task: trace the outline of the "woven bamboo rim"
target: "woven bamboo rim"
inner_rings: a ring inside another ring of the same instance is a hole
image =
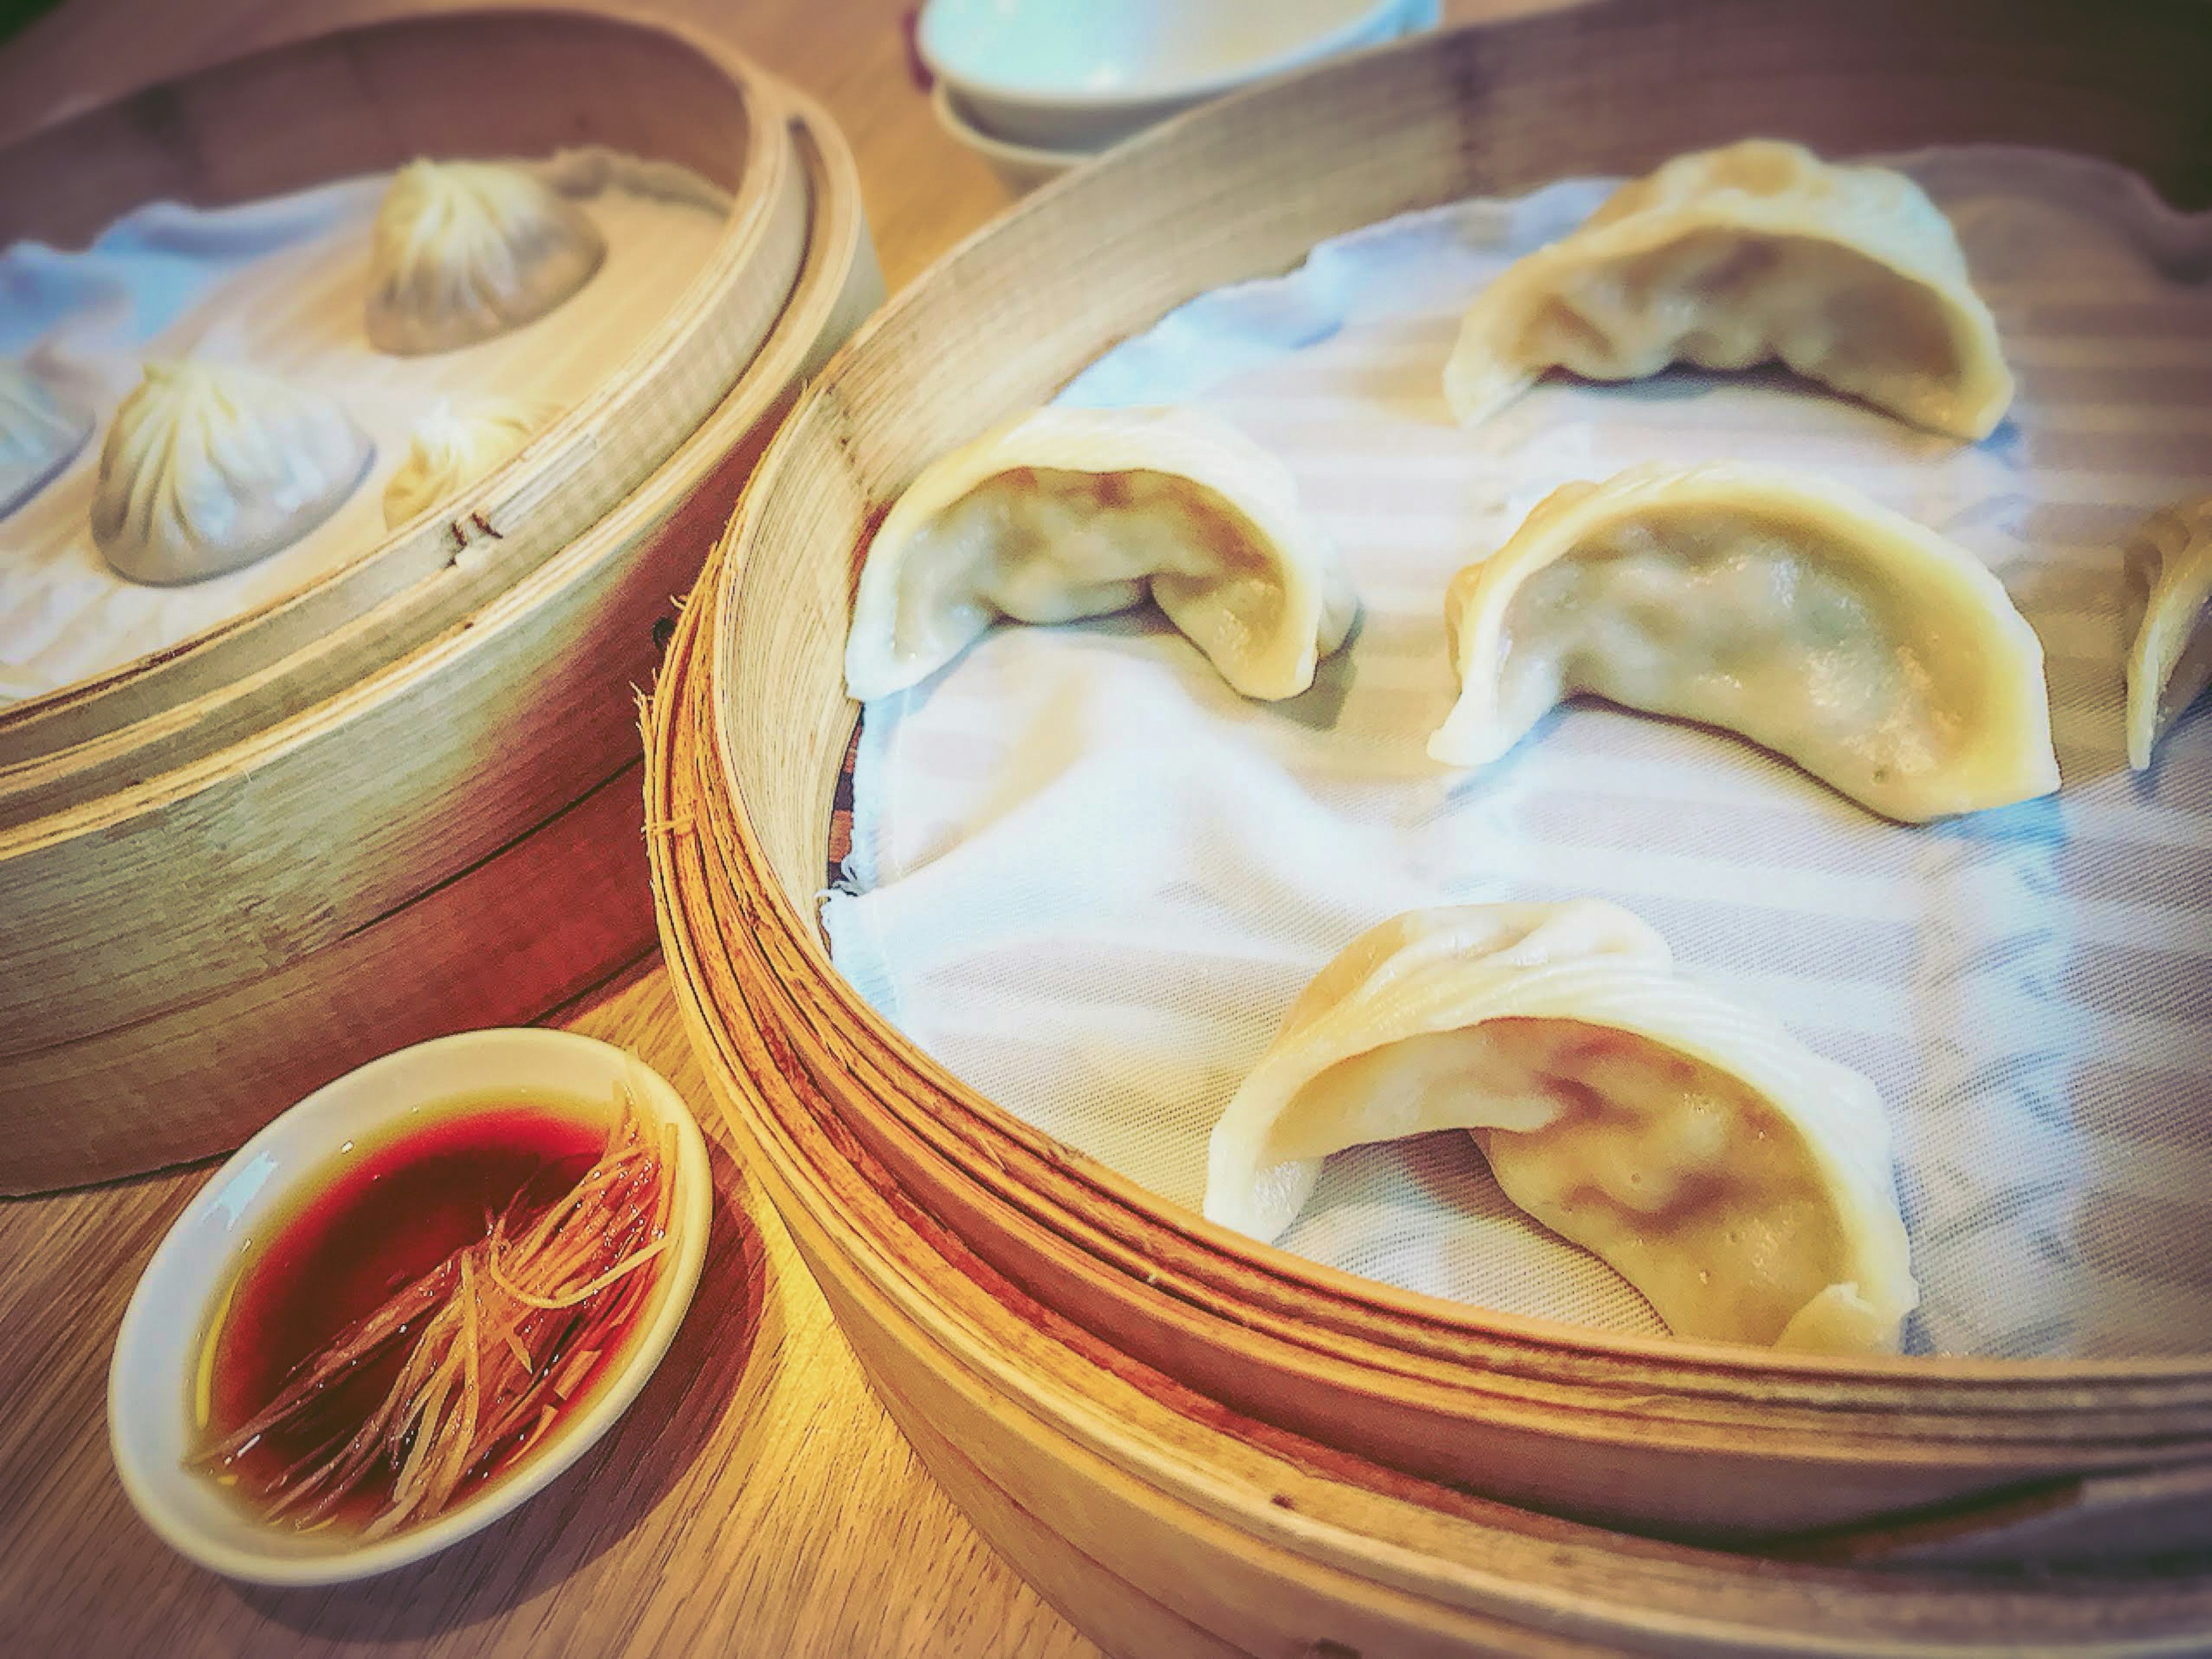
[[[150,1013],[44,1045],[15,1047],[0,1064],[0,1193],[34,1191],[132,1173],[229,1148],[301,1094],[380,1052],[447,1030],[532,1019],[649,949],[653,934],[642,854],[633,689],[648,682],[679,594],[798,389],[883,297],[850,152],[819,108],[778,88],[810,203],[808,252],[790,303],[728,399],[617,512],[455,627],[314,708],[91,815],[72,814],[45,841],[0,834],[0,907],[82,941],[128,936],[129,961],[116,945],[55,955],[73,1002],[30,1010],[42,1020],[127,990]],[[264,930],[239,941],[243,914]]]
[[[756,69],[726,46],[696,32],[573,10],[468,12],[337,30],[204,70],[53,125],[0,153],[0,240],[81,240],[141,202],[171,195],[211,204],[263,197],[432,155],[481,154],[488,145],[537,152],[589,137],[686,164],[732,191],[730,216],[704,267],[670,311],[600,385],[455,506],[444,507],[294,593],[119,669],[0,708],[0,825],[21,824],[207,755],[408,652],[551,556],[639,485],[724,398],[787,299],[805,241],[805,185],[783,132],[784,111]],[[404,591],[428,589],[405,627],[363,620]]]
[[[811,917],[835,782],[854,723],[839,665],[856,556],[869,526],[927,459],[1046,395],[1100,349],[1199,291],[1295,264],[1314,241],[1401,210],[1478,193],[1509,193],[1565,173],[1638,171],[1678,150],[1772,131],[1836,152],[1975,138],[2043,142],[2112,156],[2190,202],[2212,195],[2197,127],[2212,40],[2188,4],[2148,4],[2111,14],[1972,0],[1759,6],[1751,0],[1619,1],[1387,49],[1188,116],[1030,200],[954,252],[885,310],[827,371],[764,459],[715,580],[715,631],[702,638],[698,714],[715,764],[666,815],[720,848],[714,891],[664,896],[663,939],[679,981],[710,924],[727,943],[730,984],[685,984],[716,1032],[748,1020],[762,1044],[726,1082],[755,1114],[796,1104],[1024,1296],[1213,1401],[1388,1467],[1549,1510],[1689,1539],[1745,1541],[1873,1522],[1972,1497],[2067,1491],[2083,1474],[2212,1463],[2212,1363],[2201,1358],[2026,1363],[1961,1359],[1838,1360],[1626,1337],[1447,1304],[1329,1272],[1210,1227],[1018,1121],[951,1078],[892,1030],[832,969]],[[1942,106],[1894,94],[1940,73]],[[673,866],[663,888],[701,878]]]
[[[648,838],[664,951],[682,1015],[748,1172],[769,1193],[879,1395],[940,1484],[1016,1568],[1108,1651],[1135,1656],[1370,1653],[1916,1654],[2196,1652],[2212,1624],[2212,1572],[2154,1577],[2130,1571],[1987,1581],[1955,1574],[1750,1558],[1632,1537],[1472,1497],[1224,1407],[995,1271],[955,1218],[936,1214],[850,1130],[842,1105],[794,1046],[784,1006],[765,1004],[760,939],[781,921],[741,823],[727,808],[727,772],[718,748],[713,641],[726,636],[733,529],[680,623],[656,689],[647,733]]]
[[[294,933],[310,923],[303,902],[283,898],[284,872],[233,872],[202,902],[236,899],[272,919],[162,958],[140,917],[115,908],[165,870],[204,869],[211,849],[182,821],[208,778],[226,773],[225,750],[268,730],[295,730],[301,714],[438,638],[563,547],[652,471],[725,395],[787,301],[807,240],[807,181],[787,135],[788,106],[770,82],[723,48],[578,13],[477,14],[342,31],[208,71],[51,130],[52,142],[99,135],[142,103],[159,110],[188,94],[209,100],[275,78],[286,101],[310,97],[319,73],[360,77],[412,119],[424,106],[444,109],[454,76],[478,73],[492,53],[514,58],[497,83],[530,91],[524,63],[557,67],[584,52],[603,80],[662,63],[684,76],[652,122],[697,112],[704,125],[664,134],[656,154],[702,164],[741,187],[728,230],[684,301],[599,392],[468,495],[454,515],[501,525],[505,501],[537,491],[579,454],[596,471],[618,461],[620,476],[569,475],[513,533],[456,560],[451,532],[428,521],[300,596],[217,631],[274,650],[287,632],[305,629],[294,650],[215,682],[203,696],[0,775],[0,885],[19,924],[0,944],[0,1058],[46,1048],[193,1002],[297,954]],[[0,729],[95,707],[102,721],[137,695],[117,684],[113,698],[93,685],[0,711]],[[523,96],[516,142],[570,137],[568,107]],[[275,176],[226,179],[244,195],[318,176],[315,154]],[[244,850],[262,857],[298,811],[278,801],[259,842]],[[430,131],[466,131],[480,146],[489,131],[481,109]],[[0,173],[45,148],[37,138],[0,155]],[[300,607],[324,605],[326,594],[331,632],[317,631]],[[198,656],[190,647],[148,672],[166,674]],[[375,142],[401,150],[415,136],[404,131]],[[359,165],[358,137],[345,135],[347,162]],[[76,210],[89,218],[113,204],[86,200]],[[125,149],[137,166],[167,151]],[[660,386],[672,374],[677,391],[664,410]],[[136,863],[119,855],[131,839],[143,842]],[[304,866],[289,873],[296,885],[317,879]],[[292,842],[303,854],[328,856],[322,845]],[[412,896],[386,885],[387,906]],[[611,417],[636,415],[635,430]]]

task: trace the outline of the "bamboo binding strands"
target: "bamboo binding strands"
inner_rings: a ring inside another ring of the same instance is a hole
[[[762,1001],[769,981],[755,945],[771,911],[744,883],[763,874],[728,796],[709,648],[726,623],[729,550],[747,539],[739,522],[678,625],[653,701],[647,784],[657,906],[679,1009],[750,1171],[769,1191],[884,1401],[955,1501],[1047,1598],[1111,1652],[1146,1656],[1345,1651],[1375,1653],[1915,1653],[2186,1651],[2212,1619],[2212,1576],[2046,1577],[1995,1584],[1951,1575],[1765,1561],[1627,1536],[1472,1497],[1223,1407],[1045,1305],[984,1261],[959,1227],[932,1216],[863,1146],[787,1042],[787,1009]]]
[[[0,906],[21,922],[0,942],[15,992],[0,1018],[0,1191],[33,1191],[138,1171],[230,1147],[292,1099],[376,1054],[447,1030],[533,1020],[649,949],[652,928],[641,846],[631,688],[650,681],[662,625],[798,387],[882,297],[850,154],[812,106],[780,89],[806,204],[806,253],[789,301],[733,392],[647,483],[587,533],[410,653],[213,756],[96,803],[0,833]],[[149,908],[147,872],[180,885],[176,902]]]
[[[2191,124],[2212,46],[2185,8],[2148,5],[2092,29],[2060,8],[1819,4],[1773,10],[1740,0],[1616,1],[1394,48],[1194,113],[1027,202],[902,294],[836,362],[781,432],[688,613],[656,697],[651,818],[659,908],[669,967],[726,1108],[877,1376],[949,1486],[1003,1519],[1010,1552],[1073,1586],[1077,1553],[1109,1548],[1131,1597],[1194,1594],[1171,1543],[1212,1516],[1265,1587],[1237,1605],[1257,1630],[1291,1565],[1273,1551],[1294,1522],[1210,1485],[1226,1461],[1273,1445],[1347,1505],[1344,1545],[1376,1583],[1396,1583],[1406,1559],[1346,1540],[1390,1538],[1440,1576],[1479,1545],[1443,1521],[1465,1491],[1567,1516],[1709,1544],[1904,1557],[1899,1520],[1949,1505],[2005,1559],[2071,1559],[2212,1547],[2212,1505],[2187,1498],[2212,1455],[2212,1367],[2201,1361],[1828,1360],[1619,1336],[1437,1302],[1319,1268],[1210,1228],[1012,1119],[921,1054],[835,974],[811,915],[836,777],[853,727],[839,671],[855,561],[872,522],[928,459],[1043,398],[1108,344],[1211,287],[1288,268],[1316,241],[1416,206],[1522,191],[1560,175],[1637,172],[1670,154],[1763,131],[1844,154],[1976,138],[2056,143],[2136,166],[2185,203],[2212,194]],[[1593,1577],[1607,1641],[1660,1651],[1662,1587],[1708,1571],[1784,1630],[1838,1607],[1834,1640],[1903,1643],[1931,1582],[1914,1574],[1863,1580],[1609,1540],[1620,1580]],[[1969,1586],[1936,1597],[1954,1649],[2030,1639],[2087,1646],[2100,1617],[2153,1647],[2205,1626],[2203,1577],[2169,1562],[2137,1583],[2089,1571],[2040,1601]],[[1188,1479],[1149,1462],[1133,1501],[1168,1509],[1149,1554],[1070,1513],[1110,1483],[1094,1458],[1140,1417],[1193,1461]],[[1004,1431],[1000,1468],[924,1419],[984,1373],[1035,1419]],[[2091,1488],[2129,1470],[2181,1521],[2152,1534],[2117,1526]],[[1948,65],[1942,106],[1890,94],[1934,62]],[[2074,1519],[2033,1538],[2014,1525],[2022,1493]],[[1212,1638],[1245,1638],[1209,1613]]]

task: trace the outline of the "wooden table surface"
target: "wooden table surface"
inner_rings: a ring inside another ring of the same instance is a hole
[[[210,1174],[206,1164],[76,1194],[0,1202],[0,1652],[53,1656],[313,1654],[365,1648],[396,1654],[905,1656],[1090,1655],[1099,1651],[1038,1599],[948,1504],[874,1399],[771,1208],[722,1151],[717,1234],[686,1327],[653,1382],[615,1432],[553,1487],[485,1533],[417,1567],[332,1591],[271,1591],[234,1584],[185,1563],[154,1539],[125,1503],[106,1448],[105,1381],[116,1328],[138,1273],[172,1219]],[[824,102],[857,154],[870,225],[893,290],[1009,199],[982,163],[940,132],[910,74],[902,0],[674,0],[623,10],[678,16],[722,36]],[[434,9],[397,1],[69,0],[0,51],[0,140],[129,88],[263,45],[349,22]],[[585,1000],[559,1023],[637,1049],[719,1130],[656,959]]]

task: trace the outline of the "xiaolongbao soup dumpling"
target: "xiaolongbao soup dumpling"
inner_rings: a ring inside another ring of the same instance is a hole
[[[123,575],[155,585],[191,582],[244,566],[295,542],[330,516],[362,481],[374,456],[374,444],[333,399],[251,368],[183,361],[148,363],[142,383],[118,406],[104,445],[91,512],[94,542]]]
[[[606,252],[604,236],[583,210],[520,167],[495,163],[416,161],[400,169],[387,191],[374,222],[366,319],[368,339],[380,351],[404,356],[444,351],[491,338],[544,316],[571,297],[598,271]]]
[[[2171,724],[2212,684],[2212,496],[2204,496],[2157,514],[2138,533],[2130,554],[2130,570],[2146,592],[2145,608],[2126,667],[2126,726],[2130,765],[2137,771],[2148,769],[2157,744]]]
[[[1475,904],[1407,912],[1369,931],[1341,951],[1302,994],[1212,1133],[1204,1207],[1207,1218],[1268,1242],[1287,1229],[1313,1190],[1324,1158],[1346,1148],[1436,1130],[1471,1129],[1504,1194],[1534,1219],[1604,1261],[1637,1287],[1675,1335],[1825,1352],[1893,1352],[1917,1295],[1892,1176],[1888,1121],[1868,1079],[1807,1049],[1778,1023],[1677,975],[1665,941],[1629,911],[1586,898],[1557,904]]]
[[[1972,441],[1988,435],[2008,408],[2014,389],[1990,312],[1973,289],[1951,223],[1911,179],[1883,167],[1831,166],[1796,144],[1752,141],[1680,157],[1614,193],[1579,230],[1518,260],[1475,298],[1445,371],[1445,392],[1459,421],[1474,425],[1506,405],[1551,367],[1605,381],[1645,378],[1677,362],[1729,371],[1772,362],[1925,427]]]
[[[1585,692],[1626,707],[1726,727],[1779,753],[1873,811],[1906,823],[2008,805],[2058,787],[2040,642],[1995,576],[1968,551],[1845,487],[1776,470],[1718,463],[1687,471],[1635,467],[1601,484],[1568,483],[1540,502],[1503,548],[1462,569],[1446,596],[1446,619],[1462,694],[1428,750],[1445,763],[1478,768],[1501,757],[1561,700]]]
[[[1282,463],[1231,425],[1191,410],[1046,409],[1007,423],[931,464],[911,484],[875,532],[861,572],[845,658],[848,692],[865,702],[915,685],[951,661],[1000,617],[1048,625],[1122,611],[1151,599],[1242,696],[1266,701],[1295,696],[1310,685],[1317,660],[1342,644],[1358,607],[1332,543],[1299,505],[1295,481]]]
[[[77,453],[89,436],[94,423],[88,412],[70,406],[19,362],[0,359],[0,516],[4,516],[30,499]]]
[[[450,500],[516,455],[546,420],[543,410],[514,400],[488,401],[459,409],[442,400],[414,428],[407,455],[386,487],[382,505],[387,528],[398,528],[434,504]]]

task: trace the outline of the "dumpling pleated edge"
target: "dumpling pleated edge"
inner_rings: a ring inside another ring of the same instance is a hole
[[[1211,1136],[1204,1210],[1206,1219],[1267,1243],[1282,1236],[1312,1194],[1327,1151],[1431,1129],[1470,1127],[1482,1143],[1514,1132],[1468,1121],[1397,1125],[1394,1134],[1325,1134],[1320,1156],[1273,1159],[1268,1135],[1304,1089],[1334,1066],[1416,1036],[1467,1030],[1499,1018],[1551,1019],[1610,1027],[1713,1066],[1759,1093],[1796,1132],[1849,1244],[1852,1273],[1820,1286],[1767,1339],[1734,1332],[1677,1332],[1702,1339],[1751,1342],[1794,1352],[1893,1353],[1919,1296],[1892,1174],[1889,1122],[1866,1079],[1805,1048],[1778,1022],[1677,976],[1664,939],[1634,914],[1601,900],[1558,902],[1454,905],[1406,913],[1370,928],[1337,955],[1293,1004],[1275,1040],[1225,1108]],[[1635,1276],[1594,1246],[1584,1244],[1631,1279]],[[1528,1209],[1501,1176],[1508,1198]]]
[[[1622,185],[1582,228],[1516,261],[1477,295],[1466,313],[1443,377],[1446,398],[1461,425],[1475,426],[1512,403],[1557,362],[1522,362],[1510,340],[1575,273],[1653,254],[1703,234],[1735,234],[1751,242],[1795,241],[1831,246],[1928,297],[1936,308],[1959,366],[1948,381],[1917,377],[1888,395],[1841,382],[1776,339],[1766,359],[1923,428],[1972,442],[1990,435],[2008,410],[2016,390],[1990,308],[1974,290],[1951,223],[1911,179],[1885,167],[1831,166],[1798,144],[1756,139],[1676,157],[1651,174]],[[1753,192],[1728,182],[1735,162],[1758,172],[1794,172],[1802,183],[1790,189]],[[1679,339],[1667,343],[1664,358],[1638,373],[1601,379],[1638,379],[1692,358],[1674,352]]]
[[[204,580],[254,563],[299,541],[337,512],[369,474],[375,455],[374,441],[337,399],[319,390],[246,366],[188,359],[148,361],[141,383],[118,405],[103,446],[88,518],[95,546],[119,574],[148,585],[171,586]]]
[[[915,685],[950,663],[1005,613],[978,614],[953,636],[925,651],[902,650],[898,639],[904,585],[915,577],[908,555],[921,531],[981,486],[1002,475],[1026,469],[1091,474],[1157,473],[1188,480],[1249,527],[1283,597],[1281,621],[1272,640],[1239,641],[1232,630],[1208,627],[1200,604],[1153,592],[1152,598],[1241,696],[1269,702],[1295,696],[1310,688],[1319,660],[1343,644],[1359,607],[1334,544],[1299,502],[1295,481],[1281,461],[1231,426],[1209,416],[1179,409],[1085,410],[1051,407],[1011,420],[928,465],[892,506],[868,544],[858,584],[844,660],[848,695],[867,702]]]
[[[1978,673],[1981,718],[1963,757],[1915,794],[1903,781],[1845,777],[1815,769],[1786,745],[1734,727],[1750,740],[1782,755],[1875,812],[1907,823],[2006,805],[2049,794],[2059,786],[2041,643],[1992,572],[1963,548],[1844,486],[1781,470],[1722,462],[1680,471],[1653,465],[1632,468],[1601,483],[1566,484],[1539,504],[1498,551],[1462,569],[1445,600],[1461,696],[1427,746],[1431,757],[1446,764],[1478,769],[1501,757],[1521,740],[1542,710],[1527,720],[1508,720],[1499,701],[1499,681],[1510,641],[1506,612],[1523,585],[1540,569],[1573,555],[1585,540],[1649,518],[1686,510],[1728,510],[1813,525],[1854,548],[1861,568],[1879,569],[1912,610],[1937,606],[1968,628],[1976,653],[1966,659]]]
[[[609,252],[605,234],[586,210],[524,165],[495,161],[439,161],[420,157],[398,169],[385,191],[372,227],[368,281],[363,318],[365,337],[376,350],[398,356],[434,355],[459,349],[517,331],[561,307],[599,273]]]
[[[2148,770],[2157,746],[2170,725],[2212,682],[2212,495],[2206,495],[2155,514],[2137,532],[2130,548],[2130,568],[2146,592],[2144,610],[2126,665],[2126,738],[2130,766],[2136,771]]]

